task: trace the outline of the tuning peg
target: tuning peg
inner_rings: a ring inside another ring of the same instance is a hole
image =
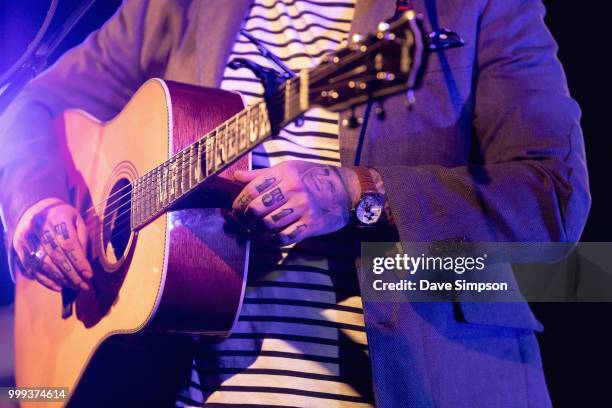
[[[342,123],[342,125],[350,129],[354,129],[358,127],[359,127],[360,123],[362,123],[362,118],[357,118],[355,112],[355,107],[351,107],[351,114],[349,118],[350,119],[344,119]]]
[[[352,35],[351,40],[352,43],[358,43],[362,41],[364,37],[363,36],[362,34],[356,33]]]
[[[384,32],[390,29],[390,24],[386,22],[380,22],[377,27],[378,31]]]
[[[386,112],[383,105],[383,101],[382,100],[378,102],[376,107],[375,108],[375,113],[378,119],[378,120],[383,121],[386,119]]]
[[[443,28],[431,32],[428,36],[428,49],[433,52],[453,48],[460,47],[465,45],[465,41],[456,33],[450,30]]]

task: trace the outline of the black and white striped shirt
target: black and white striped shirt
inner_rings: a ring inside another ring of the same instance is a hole
[[[249,274],[244,302],[236,328],[229,338],[217,344],[203,343],[195,360],[189,396],[181,399],[184,404],[214,406],[371,407],[372,397],[369,361],[361,300],[357,286],[353,259],[343,243],[326,236],[308,240],[292,248],[277,249],[260,244],[252,244]],[[323,55],[338,48],[347,37],[353,16],[355,0],[336,1],[324,0],[255,0],[243,27],[265,45],[295,72],[318,65]],[[318,108],[307,111],[303,126],[289,125],[274,139],[265,142],[252,153],[253,168],[270,167],[283,161],[297,159],[339,166],[338,115]],[[262,99],[263,88],[251,71],[244,69],[234,71],[227,68],[221,88],[241,92],[249,105]],[[239,35],[230,58],[245,57],[269,68],[270,63],[246,37]]]

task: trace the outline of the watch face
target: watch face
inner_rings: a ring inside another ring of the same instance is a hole
[[[384,200],[382,195],[372,194],[371,195],[367,195],[362,198],[357,205],[356,210],[356,216],[358,220],[362,223],[366,225],[371,225],[376,223],[381,217],[384,206]]]

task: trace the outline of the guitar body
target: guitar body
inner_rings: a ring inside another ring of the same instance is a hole
[[[154,79],[144,84],[118,116],[108,123],[101,123],[81,111],[68,111],[58,125],[58,136],[67,168],[73,203],[82,214],[89,208],[102,202],[84,217],[89,231],[88,251],[94,270],[91,290],[77,293],[67,289],[60,293],[48,290],[35,281],[16,276],[15,337],[16,382],[19,387],[67,387],[73,395],[88,363],[102,343],[112,335],[135,333],[143,330],[183,332],[222,336],[228,335],[240,310],[246,276],[248,244],[229,229],[217,204],[228,205],[237,187],[222,177],[237,168],[247,169],[246,155],[204,187],[205,193],[196,193],[178,209],[171,209],[137,231],[132,230],[124,215],[129,213],[129,184],[191,143],[243,108],[243,103],[239,95],[221,90],[202,88]]]

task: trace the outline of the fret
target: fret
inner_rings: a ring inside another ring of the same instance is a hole
[[[250,111],[249,123],[250,127],[249,138],[249,144],[252,145],[256,143],[258,138],[257,132],[258,128],[258,125],[256,120],[258,120],[258,116],[259,104],[254,106],[253,106],[251,110]]]
[[[183,189],[183,169],[184,157],[180,152],[177,156],[176,165],[175,164],[176,177],[175,198],[181,197],[184,190]]]
[[[228,156],[229,160],[231,160],[237,156],[238,152],[237,153],[236,138],[236,121],[235,119],[233,123],[228,123]]]
[[[148,218],[150,214],[150,206],[149,199],[150,201],[149,186],[149,179],[148,174],[145,174],[145,176],[143,182],[143,216],[144,218]]]
[[[270,123],[268,115],[267,105],[265,103],[261,104],[259,122],[260,127],[259,130],[259,137],[262,137],[267,136],[271,129]]]
[[[227,127],[223,128],[222,124],[218,129],[217,136],[217,143],[219,147],[218,152],[219,150],[219,167],[227,162],[227,139],[226,137]]]
[[[142,178],[140,183],[139,190],[140,190],[138,199],[139,203],[140,213],[140,218],[143,219],[146,217],[146,178]]]
[[[157,193],[158,206],[160,210],[164,207],[163,198],[163,164],[162,166],[158,166],[156,173],[157,173],[157,186],[158,184]]]
[[[186,168],[186,172],[187,178],[186,176],[185,182],[186,190],[190,190],[194,185],[193,180],[193,150],[196,144],[192,144],[187,147],[185,152],[186,158],[186,162],[185,164]]]
[[[200,154],[201,144],[201,140],[198,140],[193,146],[193,156],[192,179],[192,183],[191,188],[196,186],[200,180],[201,169]]]
[[[182,175],[183,157],[180,153],[176,155],[175,168],[174,166],[175,176],[175,194],[174,199],[175,199],[181,196],[183,191],[182,186]]]
[[[174,195],[175,177],[174,173],[175,157],[171,157],[169,161],[168,170],[168,198],[170,202],[173,199]]]
[[[284,118],[289,118],[291,115],[291,88],[292,78],[289,78],[285,83],[285,88],[284,109]]]
[[[215,165],[215,159],[214,144],[215,140],[210,133],[206,138],[205,144],[206,166],[206,177],[208,177],[214,173]]]
[[[229,121],[224,122],[225,128],[223,132],[223,137],[221,141],[222,141],[223,145],[223,155],[220,157],[223,159],[223,163],[227,163],[229,160]]]
[[[183,172],[184,160],[184,156],[181,152],[176,155],[175,168],[174,167],[175,175],[175,193],[174,200],[181,197],[184,191],[183,186]]]
[[[307,69],[302,69],[299,74],[299,112],[306,112],[309,108],[309,86],[310,77],[309,79],[310,71]]]
[[[168,162],[167,162],[163,164],[162,169],[162,175],[161,173],[162,179],[162,188],[161,190],[162,206],[165,207],[168,200],[168,187],[167,189],[168,183]]]
[[[181,195],[182,195],[189,190],[189,181],[187,176],[190,174],[189,161],[189,149],[181,151],[181,156],[180,177],[181,181]]]
[[[247,120],[248,110],[245,114],[245,112],[240,113],[237,119],[237,123],[239,123],[238,138],[238,147],[240,151],[244,151],[248,147],[247,134]]]
[[[203,156],[203,152],[204,140],[200,139],[197,143],[196,158],[195,179],[197,183],[201,182],[204,178],[202,162],[203,157],[205,160],[205,156]],[[204,171],[206,171],[206,169],[204,166]]]
[[[190,189],[194,187],[197,181],[195,169],[196,161],[197,145],[198,147],[199,141],[189,146],[189,153],[188,158],[189,156],[188,175],[188,188]]]
[[[181,196],[183,191],[182,186],[182,170],[183,156],[179,153],[176,158],[174,171],[175,169],[175,199]]]
[[[137,184],[135,201],[136,199],[136,217],[139,222],[142,220],[142,216],[141,199],[140,199],[142,191],[141,184],[141,180],[139,180]]]
[[[222,142],[219,136],[219,135],[218,131],[215,131],[214,140],[214,170],[217,171],[222,165],[222,161],[221,157],[222,153]]]
[[[150,174],[150,186],[151,206],[151,210],[153,214],[157,213],[158,209],[157,204],[157,199],[156,178],[156,169],[153,169]]]
[[[155,194],[153,179],[153,174],[151,171],[148,175],[147,189],[148,205],[148,217],[155,213],[156,212],[154,199]]]
[[[142,184],[142,180],[140,180],[138,184],[137,191],[137,195],[136,199],[137,205],[137,217],[140,222],[144,218],[143,216],[143,211],[144,213],[143,206],[143,202],[142,197],[143,191]]]
[[[172,201],[173,185],[172,165],[173,163],[172,158],[171,158],[166,167],[166,194],[167,204],[168,204]]]
[[[131,208],[131,223],[134,225],[138,224],[138,220],[136,218],[137,210],[136,195],[136,191],[138,183],[138,180],[134,180],[132,184],[131,194],[130,198]]]

